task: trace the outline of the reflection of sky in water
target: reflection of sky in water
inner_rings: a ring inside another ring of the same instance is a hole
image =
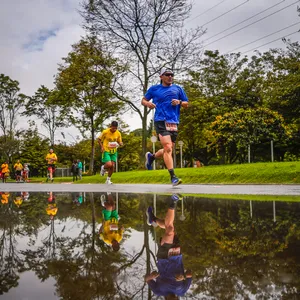
[[[59,299],[55,294],[55,281],[52,277],[48,279],[43,282],[39,281],[37,285],[37,278],[34,272],[28,271],[20,274],[19,284],[17,288],[13,288],[7,293],[1,296],[1,300],[13,300],[11,299],[18,300],[20,299],[25,300],[39,300],[43,299],[46,300]]]
[[[190,197],[184,197],[184,205],[178,204],[176,212],[175,227],[179,234],[182,245],[184,262],[192,268],[195,275],[192,285],[186,295],[187,299],[219,299],[223,297],[233,297],[236,299],[281,298],[284,293],[293,298],[299,291],[298,281],[300,265],[300,255],[298,250],[300,231],[300,203],[266,202],[209,199]],[[119,194],[120,224],[125,225],[125,234],[119,253],[126,260],[113,263],[117,268],[131,261],[134,261],[111,278],[120,291],[125,291],[135,299],[141,299],[142,295],[149,295],[143,280],[146,270],[147,257],[144,248],[144,230],[142,218],[146,207],[153,204],[153,195],[141,196]],[[76,197],[70,193],[56,195],[56,203],[59,211],[54,219],[54,231],[56,238],[66,244],[87,237],[86,244],[76,244],[72,249],[70,260],[75,264],[77,258],[83,255],[83,259],[91,261],[87,251],[91,247],[92,235],[92,204],[94,200],[96,219],[95,230],[96,234],[95,243],[96,254],[101,255],[101,247],[99,247],[99,231],[101,224],[101,213],[100,194],[94,193],[93,201],[86,195],[85,202],[80,205],[73,204]],[[5,205],[0,206],[0,237],[11,212],[23,220],[26,215],[26,209],[33,209],[33,205],[40,206],[40,217],[42,221],[36,235],[27,236],[22,230],[23,224],[17,224],[18,217],[13,224],[15,253],[24,261],[23,251],[29,250],[35,251],[43,246],[51,232],[51,222],[45,211],[48,195],[39,195],[36,200],[33,192],[28,201],[23,203],[18,210],[13,204],[10,213],[5,212]],[[32,271],[16,272],[19,277],[17,286],[0,296],[1,299],[57,299],[61,296],[56,294],[58,284],[52,275],[43,282]],[[154,255],[150,257],[150,271],[155,270],[155,256],[158,248],[156,242],[164,230],[147,226],[149,242],[149,249]],[[157,216],[162,217],[166,213],[168,196],[157,195]],[[60,259],[62,249],[58,243],[55,248],[55,256]],[[104,268],[109,268],[114,266],[106,266],[104,257]],[[180,219],[183,213],[186,220]],[[143,290],[135,296],[136,291]],[[139,258],[137,255],[143,250]],[[83,269],[82,274],[88,271]]]

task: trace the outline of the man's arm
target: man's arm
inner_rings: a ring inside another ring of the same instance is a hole
[[[122,137],[120,133],[119,132],[119,136],[117,140],[117,141],[120,146],[123,146]]]
[[[156,105],[153,103],[149,101],[144,97],[143,96],[141,103],[142,105],[147,107],[151,109],[156,108]]]
[[[98,143],[100,147],[101,152],[104,152],[103,144],[102,140],[103,136],[103,131],[98,138]]]

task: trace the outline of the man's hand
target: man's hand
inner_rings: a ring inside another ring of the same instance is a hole
[[[171,103],[173,105],[171,106],[176,106],[181,104],[181,101],[177,99],[172,99]]]
[[[154,103],[150,102],[148,102],[147,105],[148,108],[152,109],[156,108],[156,105]]]
[[[191,278],[192,276],[192,272],[189,268],[188,270],[186,270],[185,274],[186,278]]]
[[[145,278],[145,282],[147,282],[156,278],[160,275],[159,274],[157,271],[153,271],[152,273],[145,275],[144,280]]]
[[[176,274],[175,276],[175,280],[178,281],[183,281],[185,278],[183,274]]]

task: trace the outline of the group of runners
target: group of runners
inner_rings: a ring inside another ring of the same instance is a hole
[[[17,160],[17,162],[13,165],[15,178],[16,182],[28,182],[29,180],[29,168],[28,164],[25,163],[24,165],[19,161],[21,160]],[[10,175],[10,171],[8,162],[6,161],[3,163],[2,163],[0,171],[0,178],[1,178],[3,183],[5,183],[7,179]]]

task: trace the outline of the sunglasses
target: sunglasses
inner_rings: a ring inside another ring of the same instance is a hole
[[[174,77],[174,74],[170,73],[166,73],[162,75],[166,76],[169,77],[169,76]]]

